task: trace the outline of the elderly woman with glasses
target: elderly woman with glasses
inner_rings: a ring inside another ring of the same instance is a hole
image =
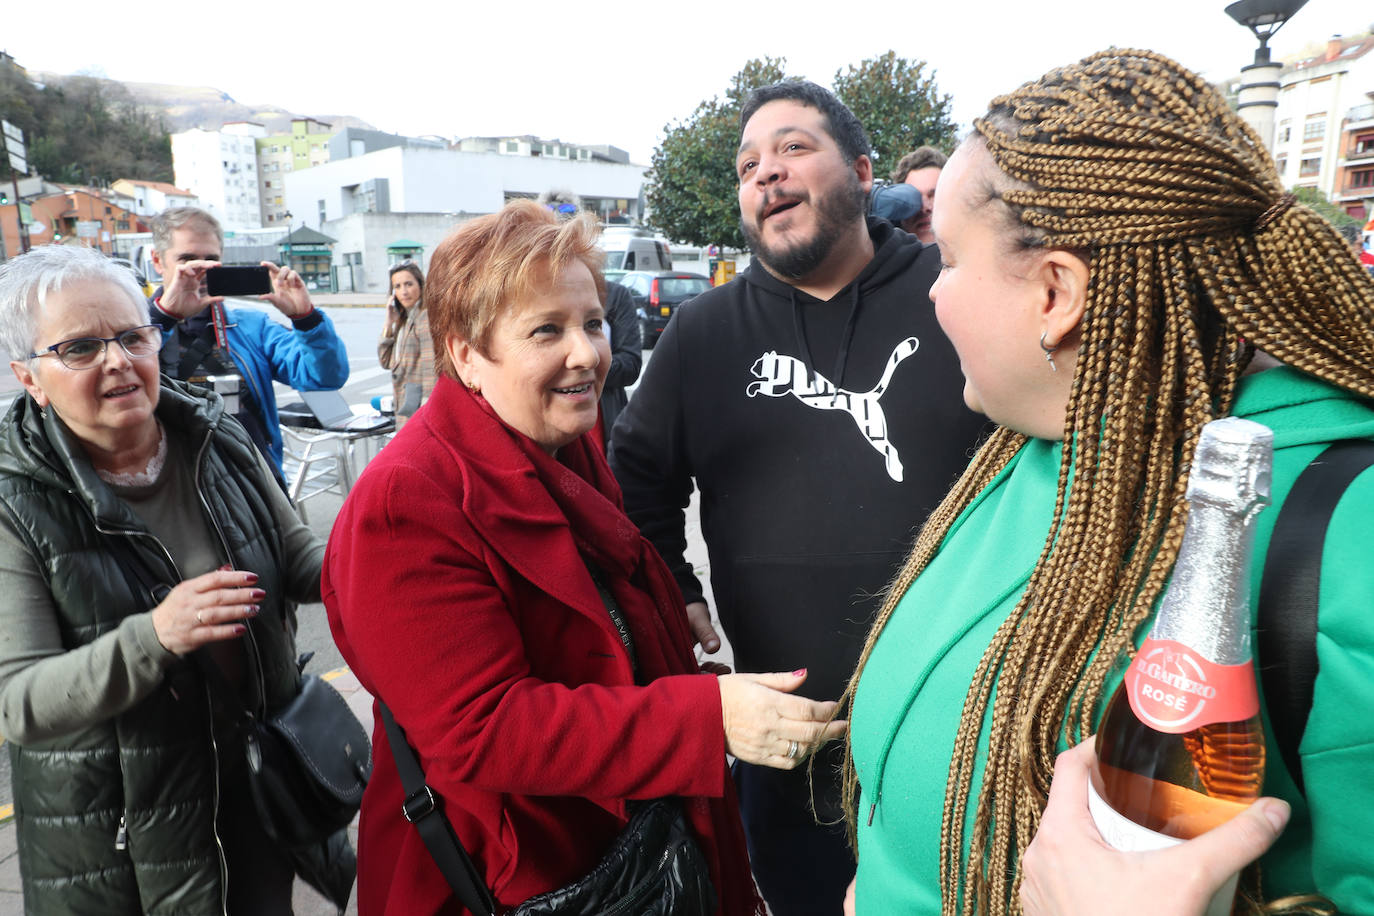
[[[16,257],[0,268],[0,336],[14,360],[9,364],[24,387],[0,423],[0,731],[9,744],[20,865],[26,909],[32,913],[290,913],[295,858],[271,843],[253,815],[242,745],[233,733],[246,708],[274,710],[299,692],[292,602],[318,600],[323,546],[298,519],[263,458],[216,395],[159,377],[160,332],[147,321],[144,300],[130,273],[94,250],[51,246]],[[312,875],[343,905],[351,883],[352,859],[336,838],[337,868]]]
[[[392,296],[388,303],[386,320],[378,345],[379,365],[391,371],[396,423],[398,430],[429,396],[436,380],[434,347],[430,332],[429,317],[423,300],[424,276],[414,260],[404,260],[392,266],[389,273]]]

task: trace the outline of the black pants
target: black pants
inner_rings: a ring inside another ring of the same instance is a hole
[[[773,916],[838,915],[842,910],[844,894],[855,873],[855,860],[847,841],[843,823],[818,824],[808,804],[810,795],[805,766],[788,772],[737,762],[731,767],[738,791],[754,876]],[[817,761],[815,768],[817,806],[823,820],[832,821],[838,818],[838,785],[825,761]]]

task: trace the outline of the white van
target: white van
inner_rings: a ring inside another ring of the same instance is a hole
[[[619,227],[607,227],[600,241],[605,252],[605,269],[617,271],[644,270],[673,270],[672,258],[666,240],[650,237],[644,229],[623,229]]]

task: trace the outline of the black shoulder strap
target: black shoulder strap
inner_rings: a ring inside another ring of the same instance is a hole
[[[1310,710],[1317,667],[1316,640],[1322,552],[1327,529],[1337,503],[1355,477],[1374,463],[1374,441],[1347,440],[1328,447],[1300,474],[1280,509],[1266,557],[1258,605],[1257,647],[1266,704],[1275,742],[1300,792],[1304,789],[1299,747]]]
[[[422,769],[402,730],[385,703],[378,701],[379,708],[405,796],[401,813],[417,830],[440,871],[465,907],[476,916],[493,916],[495,909],[494,899],[441,808],[440,801],[426,783]]]

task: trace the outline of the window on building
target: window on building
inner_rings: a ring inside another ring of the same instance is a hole
[[[1320,157],[1314,157],[1301,160],[1299,171],[1299,177],[1308,177],[1317,175],[1320,170]]]
[[[1291,126],[1285,123],[1279,127],[1277,142],[1282,143],[1286,143],[1290,141],[1291,137]]]
[[[515,153],[519,151],[519,144],[514,141],[506,141],[506,152],[511,153]]]
[[[1353,171],[1350,176],[1350,187],[1358,189],[1367,188],[1374,188],[1374,168],[1368,168]]]
[[[1321,140],[1324,137],[1326,124],[1325,118],[1321,117],[1307,120],[1304,126],[1303,141]]]
[[[326,201],[320,198],[317,202],[319,222],[322,225],[326,218]]]
[[[1276,160],[1276,168],[1279,175],[1282,178],[1286,171],[1287,161],[1287,157],[1278,157]]]
[[[1355,139],[1354,155],[1365,155],[1374,153],[1374,133],[1366,133],[1364,134],[1358,134]]]

